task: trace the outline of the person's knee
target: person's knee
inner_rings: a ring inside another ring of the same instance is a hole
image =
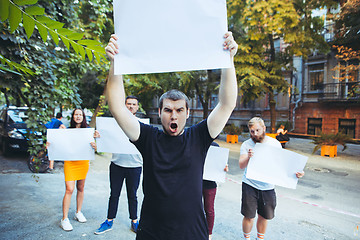
[[[78,192],[83,193],[84,191],[84,184],[78,184],[77,186],[77,190]]]
[[[77,189],[77,191],[81,193],[84,192],[85,185],[85,181],[83,180],[79,180],[76,185]]]
[[[81,193],[84,192],[84,185],[78,185],[77,187],[77,191]]]
[[[72,195],[73,191],[74,191],[74,187],[70,186],[67,186],[66,188],[66,192],[64,193],[71,195]]]
[[[244,216],[243,221],[245,223],[249,223],[249,224],[254,222],[254,218],[249,218]]]

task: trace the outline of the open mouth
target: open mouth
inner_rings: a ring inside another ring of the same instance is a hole
[[[174,133],[176,132],[178,127],[177,123],[171,123],[170,126],[170,131]]]

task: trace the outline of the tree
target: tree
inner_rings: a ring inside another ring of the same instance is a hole
[[[150,110],[153,106],[153,101],[154,97],[159,96],[171,89],[178,89],[186,94],[190,98],[197,97],[202,105],[203,111],[203,119],[208,117],[210,100],[213,94],[217,94],[220,80],[220,70],[204,70],[200,71],[176,72],[167,73],[145,74],[124,76],[124,80],[126,87],[127,94],[137,95],[142,108],[146,111]]]
[[[181,79],[183,91],[190,97],[196,97],[199,101],[201,105],[203,110],[203,114],[202,118],[205,119],[209,116],[209,108],[212,96],[218,93],[218,88],[220,80],[220,76],[221,72],[220,70],[203,70],[201,71],[197,71],[185,72],[181,73]]]
[[[68,50],[71,46],[73,50],[83,58],[88,57],[90,61],[95,57],[100,62],[102,57],[104,57],[104,50],[98,41],[90,40],[83,40],[84,34],[80,33],[64,28],[63,29],[64,23],[59,22],[45,16],[45,8],[34,5],[39,1],[37,0],[0,0],[0,18],[2,23],[8,20],[11,34],[15,31],[21,22],[25,30],[28,39],[31,37],[35,29],[35,26],[44,43],[47,41],[49,35],[57,46],[58,45],[60,38]],[[11,67],[17,67],[8,59],[4,60],[2,56],[2,65],[6,63]],[[4,66],[0,66],[2,67],[4,70]]]
[[[356,51],[356,50],[360,50],[360,0],[347,0],[341,7],[340,12],[335,18],[335,39],[334,44],[339,45],[343,45],[351,48]]]
[[[283,1],[279,0],[255,1],[239,0],[233,0],[229,2],[230,28],[233,32],[239,44],[239,49],[236,59],[236,66],[238,78],[240,81],[240,88],[245,100],[253,99],[261,96],[267,93],[268,97],[271,119],[271,131],[274,132],[276,123],[276,108],[275,94],[282,92],[288,92],[289,84],[284,78],[282,71],[291,70],[292,58],[294,55],[306,58],[310,53],[316,49],[323,53],[330,49],[321,35],[323,24],[321,17],[311,17],[312,10],[327,5],[335,4],[330,1],[319,1],[313,0],[304,2],[299,0],[287,0]],[[275,41],[281,41],[282,49],[275,49]]]
[[[334,45],[333,47],[337,50],[336,58],[339,60],[338,64],[333,70],[339,72],[339,77],[333,77],[341,83],[343,83],[342,86],[345,86],[345,91],[344,93],[346,97],[350,98],[358,96],[360,93],[360,85],[358,81],[358,76],[360,68],[360,50],[356,51],[351,48],[344,46],[338,46]]]
[[[28,0],[0,0],[1,37],[0,41],[1,77],[0,86],[8,100],[9,105],[11,99],[15,99],[17,105],[23,103],[30,107],[28,112],[29,118],[27,124],[32,132],[45,130],[42,124],[48,120],[53,113],[53,109],[58,106],[72,106],[81,104],[81,99],[78,90],[78,83],[87,70],[97,69],[92,62],[94,58],[100,64],[104,56],[104,50],[99,41],[95,40],[84,39],[84,34],[79,31],[83,25],[79,19],[76,10],[77,4],[69,0],[46,1]],[[31,154],[36,152],[42,147],[37,145],[38,140],[34,135],[29,133],[29,138],[32,145],[29,150]],[[65,28],[63,26],[72,26],[76,31]],[[53,17],[48,17],[45,13],[46,12]],[[71,48],[75,53],[68,52]]]

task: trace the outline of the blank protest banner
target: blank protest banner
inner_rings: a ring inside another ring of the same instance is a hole
[[[47,140],[50,144],[48,148],[48,155],[50,160],[60,160],[64,161],[81,160],[95,160],[95,150],[91,147],[90,143],[95,141],[93,137],[94,133],[94,128],[73,128],[71,129],[47,129]]]
[[[115,75],[124,74],[137,74],[182,71],[227,68],[231,67],[231,63],[229,51],[223,51],[224,35],[227,31],[227,19],[226,0],[159,0],[155,1],[143,0],[113,0],[115,33],[118,37],[119,53],[115,55],[114,64]]]
[[[257,143],[253,149],[254,153],[253,157],[249,161],[247,168],[246,176],[247,178],[272,184],[284,187],[289,188],[295,189],[298,181],[298,179],[295,174],[297,172],[302,172],[306,164],[308,157],[302,155],[288,150],[271,146],[265,144]]]
[[[205,161],[204,168],[203,179],[212,181],[221,182],[225,182],[226,173],[224,169],[227,163],[228,163],[229,149],[226,148],[210,146],[208,150],[207,155]]]
[[[114,118],[108,117],[96,117],[96,128],[100,134],[100,138],[96,139],[98,153],[99,152],[119,153],[124,154],[140,154],[136,147],[131,143],[126,135],[120,127]],[[150,120],[148,119],[137,119],[145,124],[149,124]]]

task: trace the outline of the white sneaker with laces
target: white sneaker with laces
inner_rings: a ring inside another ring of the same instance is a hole
[[[81,211],[80,211],[76,213],[74,218],[76,219],[74,220],[80,221],[78,222],[83,223],[87,222],[87,220]]]
[[[62,228],[62,229],[66,231],[72,231],[73,229],[73,228],[68,218],[67,218],[63,220],[62,219],[60,224]]]

